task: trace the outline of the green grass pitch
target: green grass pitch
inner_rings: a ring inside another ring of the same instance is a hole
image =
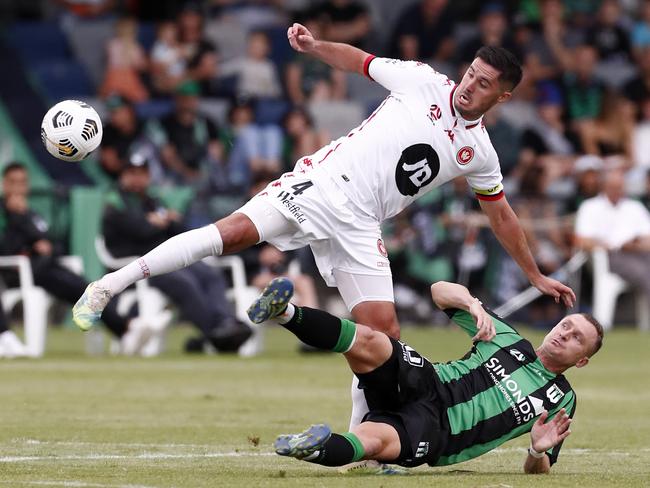
[[[243,487],[282,486],[317,487],[323,486],[388,487],[628,487],[650,486],[650,357],[647,353],[650,336],[629,330],[616,331],[606,336],[604,348],[588,367],[567,374],[578,394],[578,410],[558,463],[548,476],[523,475],[522,466],[529,438],[522,438],[476,460],[446,468],[417,468],[407,476],[342,475],[333,470],[278,457],[272,453],[271,444],[277,434],[298,431],[315,422],[328,422],[335,430],[347,430],[351,373],[339,355],[301,355],[296,352],[296,342],[290,334],[276,327],[266,330],[266,352],[257,358],[241,359],[232,356],[188,357],[179,352],[181,339],[190,332],[183,328],[172,331],[169,353],[152,359],[83,356],[83,334],[70,329],[54,329],[50,334],[46,359],[0,361],[0,488],[45,487],[100,488]],[[406,329],[403,338],[429,359],[441,361],[461,356],[470,342],[458,329]],[[530,332],[530,338],[537,344],[542,334]]]

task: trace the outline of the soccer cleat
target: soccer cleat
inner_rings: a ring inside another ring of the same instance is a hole
[[[293,293],[293,284],[290,279],[284,277],[280,277],[272,280],[264,289],[261,294],[251,305],[247,311],[249,319],[254,323],[259,324],[282,314],[291,300]]]
[[[331,436],[331,431],[330,427],[324,424],[313,425],[304,432],[297,434],[279,435],[274,443],[274,448],[277,455],[293,457],[297,459],[303,459],[322,449]]]
[[[74,323],[83,331],[87,331],[99,321],[104,309],[112,297],[109,290],[99,285],[98,282],[92,282],[87,287],[83,294],[74,306],[72,310]]]

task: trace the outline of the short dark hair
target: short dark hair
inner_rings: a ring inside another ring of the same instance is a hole
[[[2,176],[3,178],[7,176],[10,172],[17,171],[15,170],[27,171],[27,168],[22,163],[18,162],[10,162],[3,168],[2,172]]]
[[[597,353],[601,348],[603,343],[604,331],[603,327],[597,319],[590,314],[586,313],[580,313],[584,318],[593,325],[596,330],[597,334],[597,339],[594,345],[590,354],[589,355],[590,357]]]
[[[520,82],[522,78],[522,69],[521,64],[515,55],[507,49],[501,47],[483,46],[476,53],[475,58],[479,58],[500,72],[499,80],[507,84],[512,91]]]

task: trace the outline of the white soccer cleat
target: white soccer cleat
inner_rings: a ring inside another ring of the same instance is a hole
[[[112,294],[108,289],[103,287],[97,282],[92,282],[87,287],[83,294],[73,307],[72,311],[74,323],[83,331],[87,331],[97,323],[101,318],[102,312],[112,298]]]

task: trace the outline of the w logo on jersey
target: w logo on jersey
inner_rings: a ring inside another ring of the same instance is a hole
[[[556,384],[552,384],[546,391],[546,395],[549,400],[551,403],[556,404],[561,400],[565,393],[561,391],[561,390]]]

